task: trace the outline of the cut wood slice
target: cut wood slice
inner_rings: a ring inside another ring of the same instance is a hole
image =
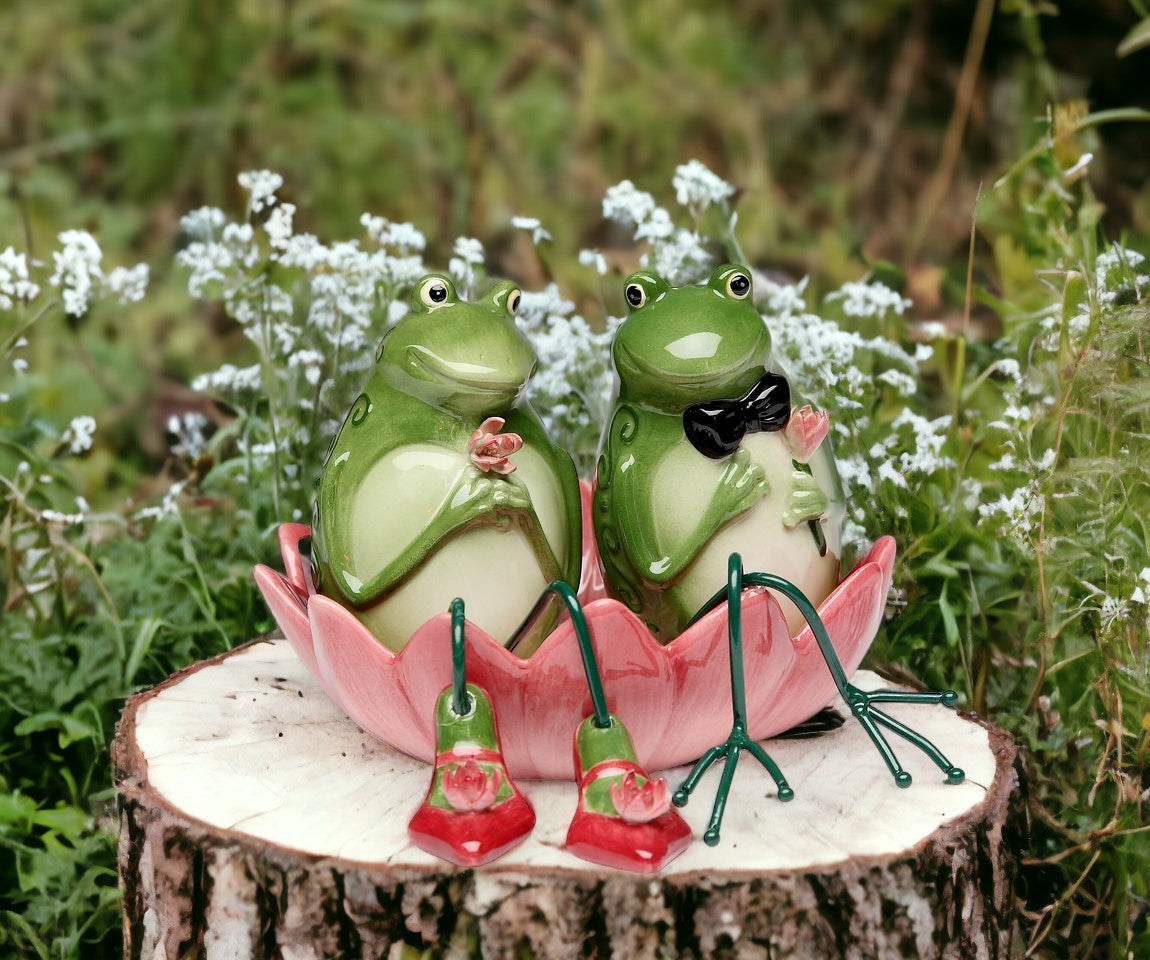
[[[365,735],[330,702],[284,640],[259,641],[192,666],[128,702],[112,748],[122,809],[119,866],[124,895],[126,955],[133,958],[262,958],[399,957],[405,946],[460,956],[617,957],[1007,957],[1011,944],[1014,864],[1021,845],[1018,767],[1014,743],[1001,729],[943,707],[892,705],[888,711],[934,741],[968,776],[955,787],[920,753],[897,739],[895,745],[915,784],[901,791],[854,719],[811,738],[771,740],[766,746],[796,791],[792,803],[780,803],[768,773],[746,757],[737,769],[718,847],[696,841],[660,874],[644,877],[586,864],[562,847],[578,796],[573,782],[520,782],[539,818],[530,839],[494,863],[476,870],[459,870],[410,845],[405,828],[428,786],[429,767]],[[720,764],[705,776],[683,813],[698,839],[706,828]],[[866,690],[887,686],[878,676],[861,670],[853,680]],[[667,771],[672,790],[688,770]]]

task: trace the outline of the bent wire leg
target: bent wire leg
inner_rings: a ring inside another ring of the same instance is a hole
[[[716,794],[709,823],[703,835],[704,842],[709,846],[716,846],[720,839],[720,830],[726,803],[732,783],[740,752],[740,744],[734,744],[728,751],[718,790]]]
[[[795,796],[780,769],[761,746],[753,741],[747,733],[743,655],[741,641],[741,595],[744,585],[740,554],[734,553],[729,556],[727,587],[713,598],[712,607],[726,597],[728,613],[728,642],[730,658],[733,721],[730,735],[723,744],[710,748],[697,762],[686,779],[672,797],[676,806],[684,806],[701,777],[720,756],[725,760],[708,827],[704,834],[704,841],[712,847],[719,842],[722,819],[740,753],[744,749],[766,768],[776,783],[780,800],[790,800]],[[694,619],[709,609],[704,608]]]
[[[841,695],[854,716],[858,719],[889,768],[898,786],[905,787],[911,783],[910,775],[904,771],[875,722],[891,721],[884,724],[927,754],[945,772],[949,783],[961,783],[964,778],[963,771],[949,763],[931,741],[873,707],[874,703],[928,703],[952,706],[957,702],[957,694],[952,690],[924,693],[882,690],[871,693],[860,689],[849,682],[824,625],[816,610],[802,591],[785,579],[769,573],[752,573],[745,578],[748,583],[777,590],[795,603],[812,629],[822,655]]]
[[[695,764],[687,777],[673,795],[672,800],[675,805],[681,807],[686,805],[691,794],[698,782],[706,771],[716,760],[725,755],[725,746],[710,747]]]

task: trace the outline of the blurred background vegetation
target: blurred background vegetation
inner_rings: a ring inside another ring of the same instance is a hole
[[[576,261],[580,248],[597,247],[623,272],[638,258],[629,234],[600,217],[602,191],[625,177],[664,200],[673,167],[695,156],[738,187],[739,241],[753,265],[829,290],[872,269],[914,298],[913,321],[936,319],[990,350],[1010,309],[1035,309],[1035,271],[1055,266],[1062,249],[1025,168],[998,188],[997,178],[1029,158],[1053,122],[1071,128],[1086,112],[1150,106],[1150,49],[1116,50],[1150,11],[1141,0],[771,0],[720,5],[684,0],[572,4],[502,0],[41,0],[4,4],[0,23],[0,242],[45,259],[63,228],[90,229],[117,263],[149,262],[154,280],[145,303],[73,317],[46,316],[27,350],[37,410],[57,423],[88,413],[100,423],[95,448],[82,464],[81,490],[97,510],[148,501],[168,486],[168,417],[208,403],[186,387],[193,376],[253,349],[218,306],[189,300],[175,258],[181,213],[203,204],[242,209],[237,173],[267,167],[285,175],[282,197],[298,205],[297,228],[326,237],[355,235],[364,210],[415,223],[429,236],[428,264],[445,263],[456,235],[482,237],[492,270],[534,286],[553,275],[593,321],[602,319],[596,278]],[[145,551],[109,544],[100,573],[117,600],[120,658],[112,668],[65,630],[36,632],[38,650],[15,649],[16,627],[0,631],[5,670],[0,713],[9,742],[0,743],[0,906],[10,923],[0,946],[43,956],[114,956],[118,948],[106,744],[122,696],[188,661],[270,626],[245,574],[253,556],[275,560],[265,528],[246,549],[233,526],[212,529],[183,529],[172,543],[148,538]],[[1099,854],[1084,783],[1041,782],[1035,818],[1040,841],[1018,892],[1030,915],[1025,938],[1040,953],[1134,956],[1146,943],[1146,845]],[[1087,174],[1089,229],[1147,252],[1150,233],[1150,124],[1113,121],[1075,132],[1075,150],[1094,153]],[[894,637],[879,653],[933,679],[959,666],[898,645]],[[188,555],[211,563],[212,591],[172,598],[165,577],[186,577]],[[514,214],[538,217],[556,238],[540,260],[507,221]],[[1043,722],[1036,683],[1013,728],[1028,743]],[[985,671],[1004,669],[990,651],[1006,634],[987,642],[978,705],[1008,714],[1011,705],[985,692]],[[1141,788],[1146,790],[1146,734],[1133,731]],[[970,263],[976,297],[969,323],[963,317]],[[1074,738],[1058,734],[1061,759],[1076,763]],[[1091,686],[1087,675],[1065,702],[1080,704]],[[1144,823],[1141,800],[1122,830]]]

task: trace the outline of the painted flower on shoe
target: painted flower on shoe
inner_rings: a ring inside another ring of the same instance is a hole
[[[628,771],[620,783],[612,784],[610,789],[612,801],[619,816],[626,822],[636,824],[649,822],[663,815],[670,807],[670,797],[667,781],[663,778],[646,780],[642,785],[638,785],[635,771]]]
[[[795,459],[802,463],[806,463],[818,448],[827,435],[829,428],[829,417],[826,411],[816,411],[808,404],[793,410],[785,430],[785,436],[789,447]]]
[[[498,417],[490,417],[483,421],[469,438],[469,450],[472,463],[482,472],[494,472],[505,475],[514,472],[516,468],[507,458],[523,447],[523,440],[517,433],[500,433],[505,423],[505,419]]]
[[[466,812],[478,812],[490,808],[494,803],[502,783],[502,777],[498,768],[493,768],[489,775],[475,760],[469,759],[452,769],[445,769],[442,776],[442,789],[445,797],[455,811]]]

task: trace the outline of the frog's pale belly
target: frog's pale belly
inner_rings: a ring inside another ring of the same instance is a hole
[[[548,584],[528,539],[520,530],[478,526],[451,538],[438,549],[386,599],[356,614],[383,644],[396,651],[402,648],[419,627],[436,614],[446,612],[455,596],[465,600],[467,619],[502,644],[512,636]]]
[[[781,521],[791,489],[792,460],[780,432],[746,436],[741,446],[764,471],[769,488],[768,493],[740,517],[730,522],[711,538],[673,586],[678,607],[688,616],[725,585],[729,553],[740,552],[745,570],[770,572],[792,581],[817,606],[838,583],[843,505],[828,445],[823,445],[811,462],[812,473],[831,503],[823,528],[827,549],[823,556],[806,522],[788,530]],[[655,528],[660,543],[672,552],[701,521],[710,497],[729,461],[710,461],[685,442],[671,449],[656,467],[652,489]],[[805,624],[802,616],[790,601],[778,596],[793,634]]]
[[[353,611],[387,647],[398,651],[425,621],[447,610],[455,596],[465,599],[467,618],[498,641],[505,643],[519,626],[549,582],[525,532],[514,524],[503,526],[476,526],[447,536],[434,551],[385,598],[366,609]],[[348,536],[350,569],[360,582],[366,582],[399,556],[432,521],[471,464],[467,455],[432,444],[412,444],[386,454],[373,465],[351,497],[354,522]],[[515,477],[527,486],[538,521],[557,559],[566,555],[568,533],[564,519],[561,489],[540,455],[526,447],[515,453]]]

